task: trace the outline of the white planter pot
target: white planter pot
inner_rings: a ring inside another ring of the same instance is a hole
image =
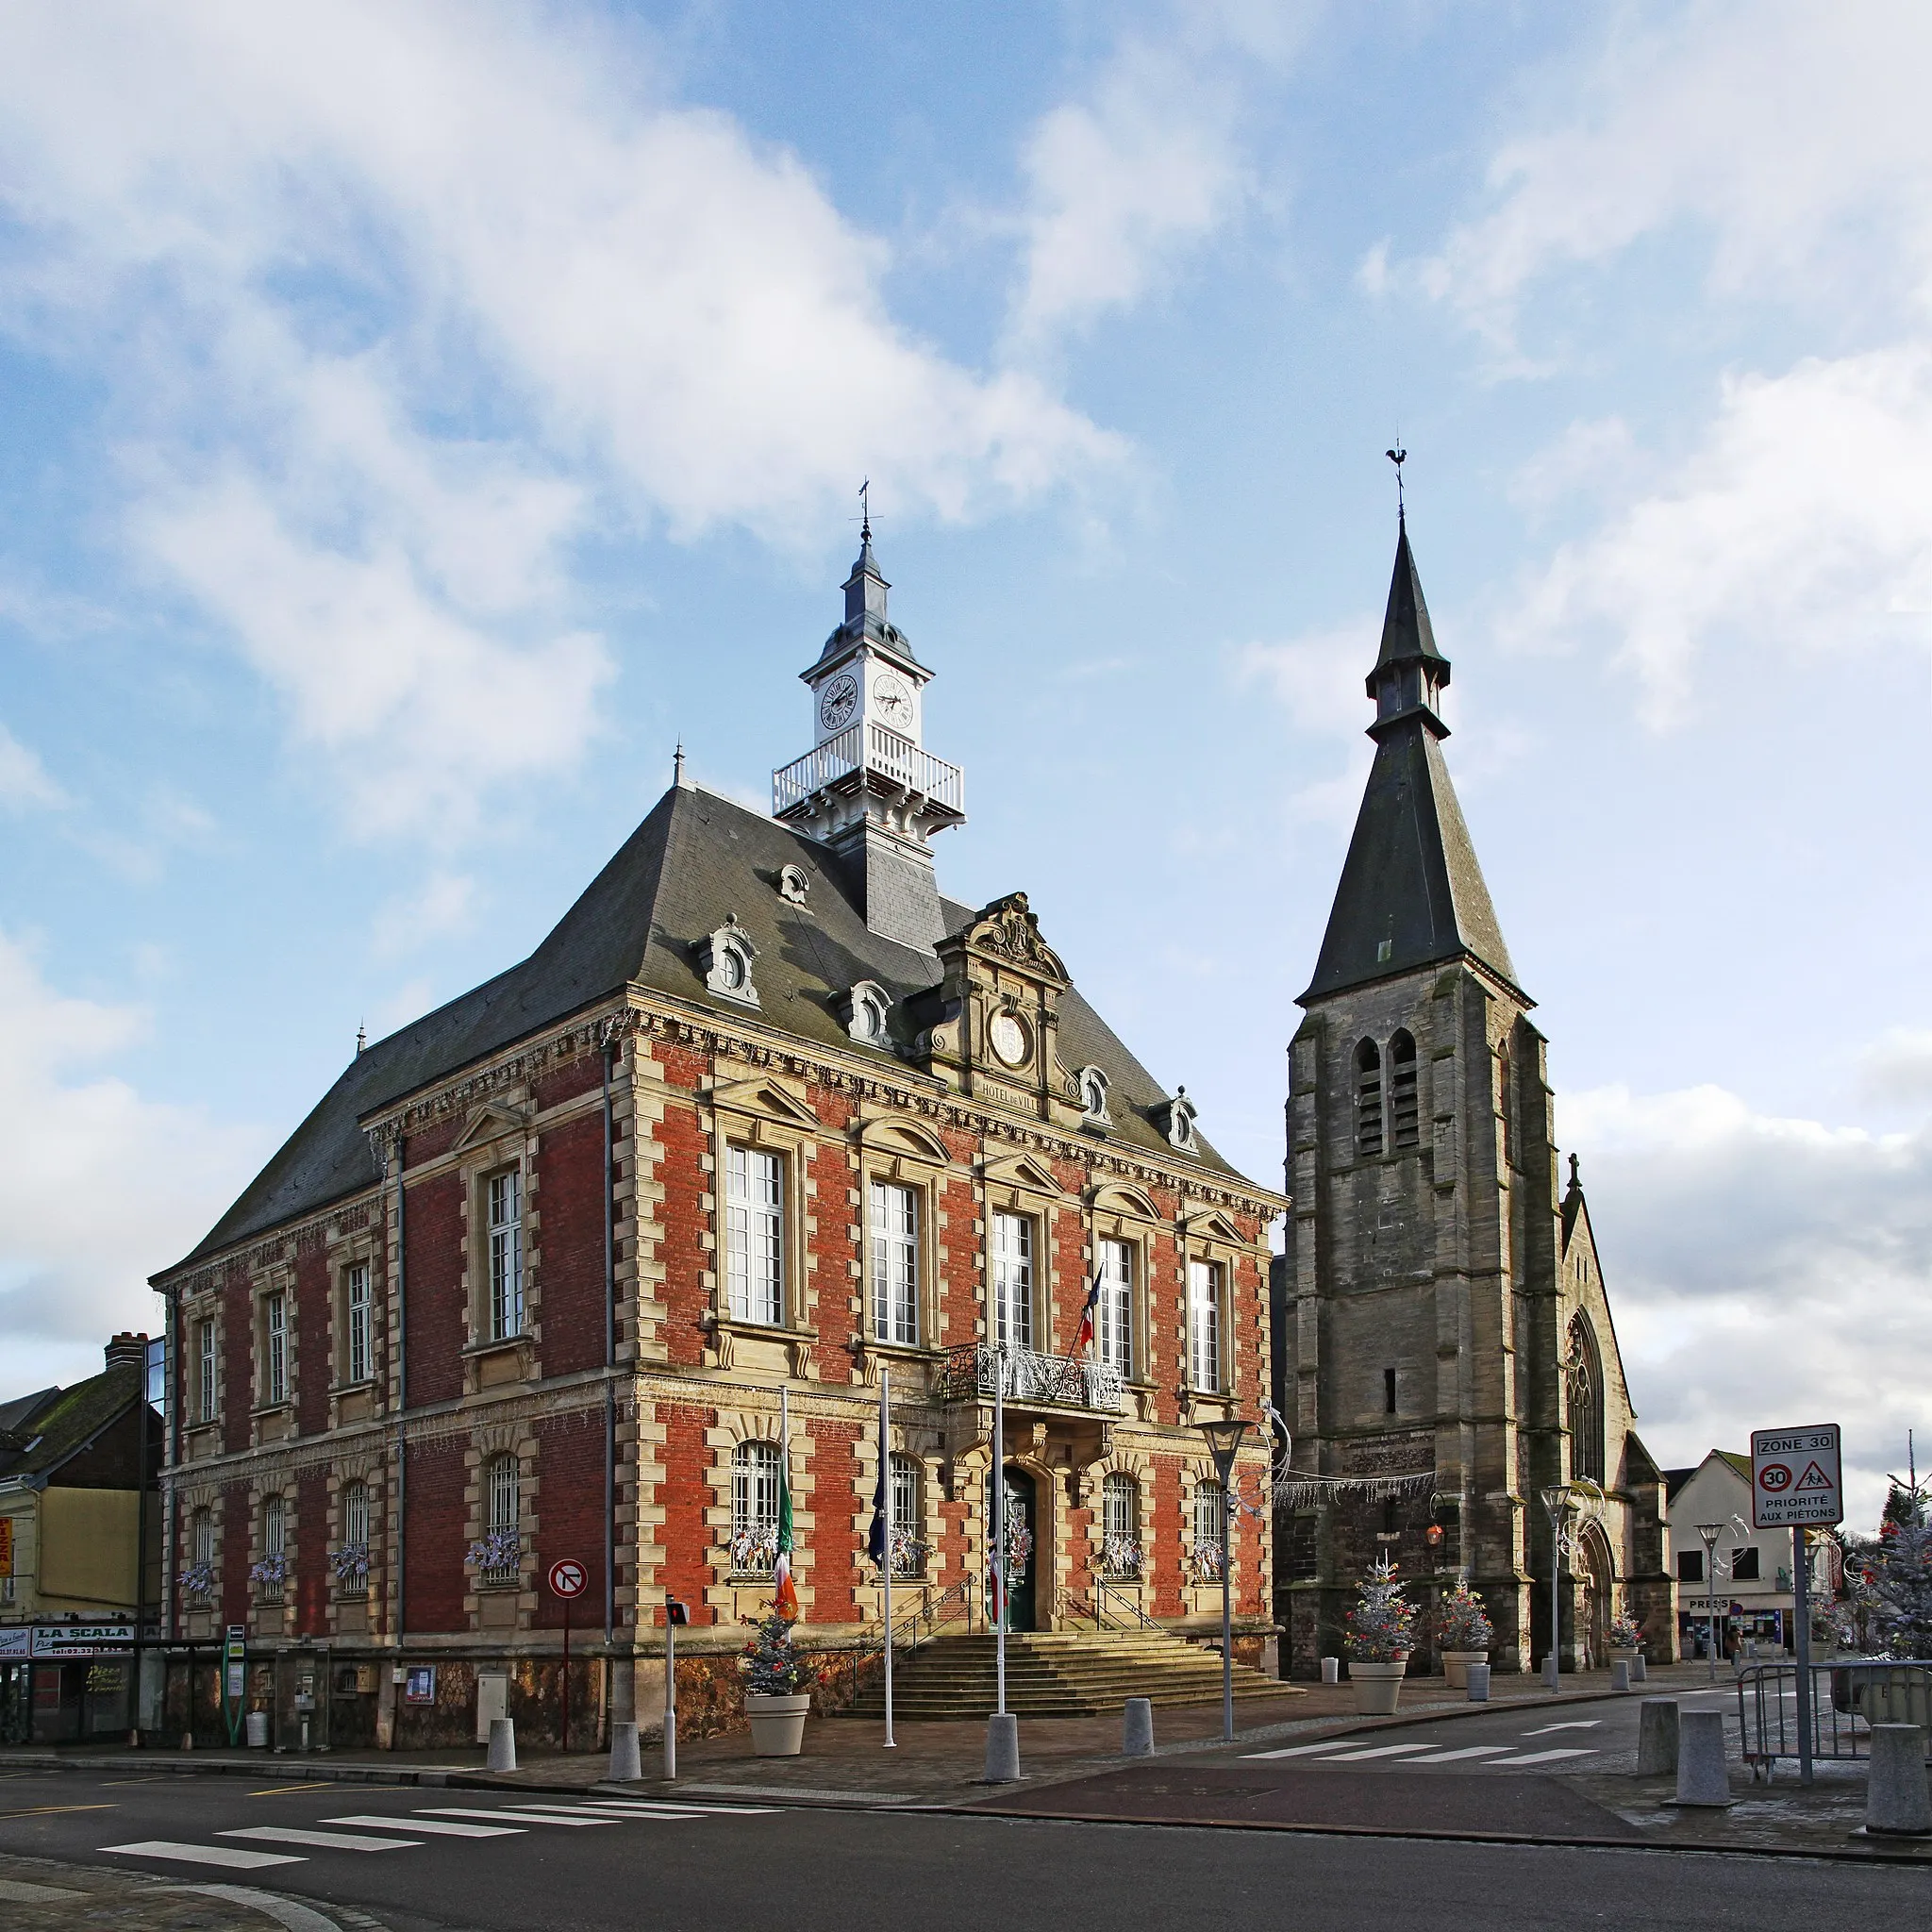
[[[1451,1689],[1467,1690],[1468,1669],[1471,1664],[1488,1661],[1488,1651],[1445,1651],[1440,1653],[1444,1669],[1447,1685]]]
[[[1631,1676],[1634,1682],[1635,1676],[1634,1664],[1640,1654],[1639,1649],[1611,1647],[1607,1652],[1607,1661],[1612,1667],[1619,1659],[1632,1665]]]
[[[1362,1715],[1391,1715],[1396,1712],[1402,1680],[1407,1671],[1407,1661],[1406,1654],[1401,1659],[1388,1662],[1369,1662],[1350,1659],[1349,1677],[1354,1690],[1357,1712]]]
[[[810,1707],[810,1694],[773,1695],[746,1691],[744,1701],[751,1730],[755,1756],[768,1757],[800,1755],[806,1720]]]

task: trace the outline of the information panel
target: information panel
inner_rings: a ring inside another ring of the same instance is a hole
[[[1836,1524],[1843,1519],[1840,1425],[1823,1424],[1798,1428],[1757,1430],[1752,1436],[1752,1486],[1754,1527],[1763,1529],[1810,1524]]]

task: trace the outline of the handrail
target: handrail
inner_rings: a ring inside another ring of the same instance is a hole
[[[1109,1613],[1110,1600],[1118,1598],[1124,1603],[1134,1621],[1132,1627],[1159,1632],[1162,1626],[1145,1615],[1137,1598],[1128,1596],[1124,1592],[1110,1588],[1105,1580],[1096,1576],[1094,1580],[1096,1629],[1102,1613]]]

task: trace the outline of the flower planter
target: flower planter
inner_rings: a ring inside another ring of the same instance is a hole
[[[796,1756],[801,1753],[805,1724],[810,1705],[810,1694],[775,1695],[746,1691],[744,1701],[751,1730],[755,1755],[762,1757]]]
[[[1469,1669],[1470,1664],[1486,1662],[1489,1655],[1487,1650],[1457,1651],[1444,1650],[1440,1653],[1444,1669],[1447,1685],[1451,1689],[1467,1690]]]
[[[1354,1690],[1357,1713],[1361,1715],[1393,1715],[1397,1710],[1401,1683],[1407,1667],[1407,1655],[1386,1663],[1349,1659],[1349,1678]]]
[[[1607,1652],[1607,1662],[1612,1668],[1619,1659],[1631,1666],[1631,1678],[1635,1680],[1635,1663],[1640,1655],[1639,1648],[1610,1647]]]

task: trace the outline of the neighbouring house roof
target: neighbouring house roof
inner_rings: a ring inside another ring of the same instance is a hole
[[[67,1389],[54,1388],[0,1407],[0,1480],[49,1475],[135,1404],[142,1392],[143,1373],[136,1364],[121,1363]]]
[[[869,931],[851,877],[825,847],[788,826],[708,791],[674,785],[527,959],[362,1051],[188,1257],[193,1262],[375,1184],[380,1176],[361,1124],[368,1115],[633,983],[731,1017],[744,1009],[708,990],[696,945],[734,915],[755,949],[759,1023],[827,1049],[862,1054],[835,1010],[835,1001],[863,978],[878,982],[897,1003],[939,985],[942,972],[936,956]],[[1155,1118],[1170,1096],[1073,987],[1058,1000],[1058,1056],[1070,1066],[1097,1065],[1109,1080],[1110,1141],[1238,1182],[1243,1179],[1197,1134],[1197,1149],[1186,1155],[1169,1145]],[[809,883],[803,906],[780,896],[777,874],[796,865]],[[974,909],[943,901],[948,932],[963,929]]]

